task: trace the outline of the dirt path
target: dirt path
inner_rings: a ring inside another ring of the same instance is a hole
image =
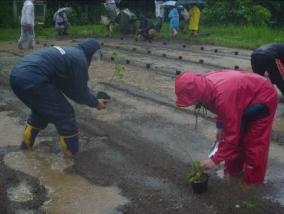
[[[198,129],[195,129],[195,119],[192,110],[179,110],[174,107],[173,79],[175,70],[191,67],[204,72],[209,69],[228,66],[228,62],[249,67],[249,51],[210,46],[204,46],[204,53],[200,46],[187,44],[171,43],[163,44],[163,42],[146,43],[127,40],[101,39],[105,46],[105,53],[109,57],[114,50],[124,59],[119,61],[125,64],[126,70],[122,79],[113,76],[114,64],[108,61],[90,66],[90,86],[94,91],[106,90],[113,98],[106,110],[99,112],[90,108],[74,104],[81,133],[81,153],[72,160],[67,160],[62,157],[57,142],[57,133],[52,125],[39,135],[34,152],[23,153],[18,148],[25,117],[28,111],[12,93],[8,85],[8,72],[18,58],[27,52],[17,52],[14,44],[1,43],[0,76],[0,139],[0,186],[2,190],[0,206],[1,213],[150,213],[222,213],[284,213],[284,208],[283,149],[283,105],[278,106],[277,119],[274,125],[274,141],[271,146],[269,171],[266,185],[258,188],[243,189],[239,181],[222,177],[222,166],[211,173],[208,193],[199,196],[193,194],[186,180],[186,175],[191,158],[200,159],[205,157],[216,132],[210,115],[198,118]],[[41,40],[38,46],[57,44],[73,44],[73,40],[51,41]],[[174,58],[182,54],[186,55],[190,60]],[[191,62],[203,57],[205,64]],[[144,67],[148,63],[152,64],[151,69]],[[131,64],[126,64],[125,59],[130,59]],[[167,49],[167,57],[161,56]],[[214,59],[220,60],[214,65]],[[236,50],[238,54],[234,57]]]

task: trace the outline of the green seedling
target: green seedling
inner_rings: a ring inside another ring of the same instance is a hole
[[[189,181],[193,183],[197,183],[201,182],[204,177],[204,168],[201,163],[200,161],[192,161],[190,170],[189,171],[187,177]]]
[[[244,207],[247,209],[251,210],[255,210],[257,208],[257,204],[251,201],[244,201],[243,204],[244,202]]]
[[[114,68],[114,74],[120,79],[122,79],[124,75],[125,69],[125,67],[119,64],[116,64]]]
[[[119,78],[120,79],[122,79],[124,76],[124,74],[126,70],[124,66],[116,63],[114,67],[114,75],[113,75],[111,80],[113,80],[113,79],[115,76]],[[117,61],[118,57],[118,56],[117,52],[112,52],[111,56],[111,60],[115,62]]]
[[[114,61],[116,61],[118,58],[118,54],[116,52],[112,52],[111,56],[111,60]]]

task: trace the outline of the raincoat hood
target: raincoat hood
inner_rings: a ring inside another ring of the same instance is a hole
[[[88,64],[89,65],[90,65],[92,58],[93,54],[98,50],[101,48],[98,42],[94,39],[88,39],[84,40],[77,45],[82,48],[85,54]]]
[[[186,107],[194,105],[200,103],[205,104],[205,105],[210,103],[211,93],[213,87],[212,83],[208,80],[207,81],[206,76],[199,74],[191,72],[184,72],[186,73],[181,74],[176,77],[175,85],[176,101],[176,106],[181,107]]]

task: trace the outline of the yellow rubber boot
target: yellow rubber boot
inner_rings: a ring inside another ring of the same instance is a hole
[[[77,132],[77,134],[70,136],[60,136],[60,145],[63,152],[65,156],[69,156],[69,157],[74,155],[78,153],[79,151],[79,135]]]
[[[29,124],[27,124],[25,128],[23,136],[23,140],[21,144],[21,149],[25,150],[26,149],[31,149],[33,147],[35,140],[36,137],[41,129],[34,127]]]

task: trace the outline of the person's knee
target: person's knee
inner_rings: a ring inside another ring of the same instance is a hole
[[[28,118],[27,121],[27,123],[31,125],[32,126],[36,127],[40,129],[45,129],[47,127],[48,123],[48,121],[38,115],[36,115],[32,113]]]

